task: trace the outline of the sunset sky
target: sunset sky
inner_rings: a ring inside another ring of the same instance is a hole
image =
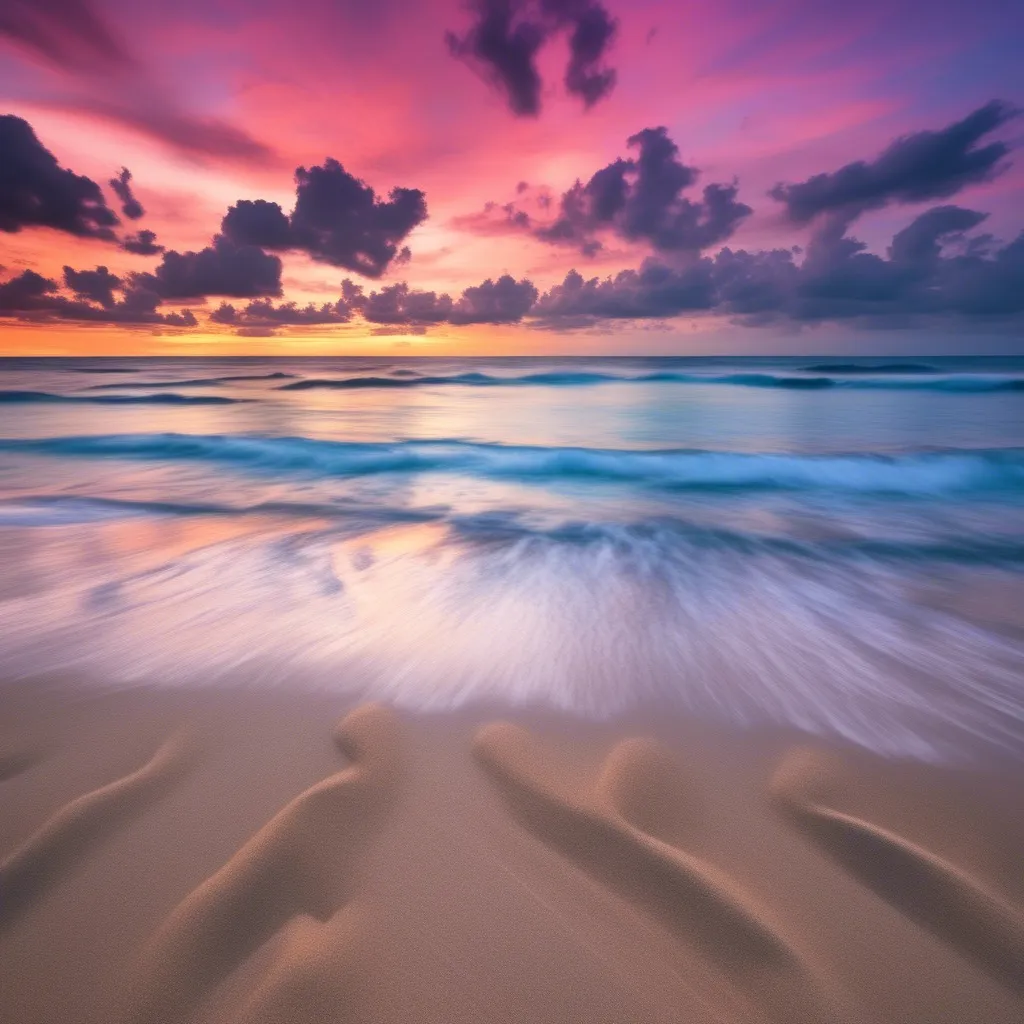
[[[1014,0],[926,3],[909,0],[660,2],[652,0],[202,0],[0,0],[0,219],[0,353],[5,354],[640,354],[935,351],[974,354],[1024,351],[1024,165],[1015,152],[1024,137],[1024,7]]]

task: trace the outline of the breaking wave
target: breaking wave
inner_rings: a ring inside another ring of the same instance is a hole
[[[627,483],[661,489],[814,491],[919,496],[1024,490],[1024,448],[912,451],[895,454],[828,454],[758,453],[680,449],[649,451],[564,447],[516,446],[458,441],[406,441],[390,443],[357,443],[294,437],[237,436],[160,433],[60,437],[0,440],[0,450],[70,457],[199,462],[263,474],[339,478],[389,473],[439,472],[476,477],[558,482],[583,479]]]

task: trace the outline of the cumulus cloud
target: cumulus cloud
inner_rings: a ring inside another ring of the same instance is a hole
[[[133,234],[126,235],[122,240],[121,246],[124,250],[137,255],[157,255],[165,251],[165,246],[156,243],[156,233],[145,228]]]
[[[94,302],[106,309],[112,309],[116,302],[113,291],[121,288],[122,282],[120,278],[113,274],[104,266],[98,266],[93,270],[75,270],[69,266],[63,266],[63,277],[65,285],[79,298]]]
[[[450,322],[454,324],[496,324],[517,322],[530,312],[539,292],[531,282],[525,279],[518,281],[506,274],[493,281],[489,278],[479,285],[466,288],[453,309]]]
[[[117,176],[109,180],[109,184],[121,203],[122,214],[126,217],[133,220],[140,219],[144,214],[144,209],[134,195],[130,184],[132,176],[128,168],[123,167]]]
[[[129,326],[158,325],[187,328],[193,328],[199,325],[191,310],[160,312],[161,297],[135,281],[125,282],[101,266],[91,271],[78,271],[65,266],[64,281],[74,297],[61,294],[59,283],[29,269],[0,285],[0,316],[36,320],[57,320],[117,324]],[[115,289],[121,292],[120,299],[114,296]]]
[[[562,283],[554,286],[537,300],[533,313],[539,322],[559,326],[584,326],[603,320],[672,317],[688,311],[706,311],[712,309],[715,300],[711,261],[701,260],[683,269],[668,266],[652,258],[644,261],[639,270],[627,270],[603,280],[597,278],[585,279],[575,269],[569,272]]]
[[[445,37],[450,53],[469,64],[504,93],[513,113],[519,116],[536,116],[540,113],[543,82],[537,66],[537,54],[548,41],[561,32],[568,33],[569,59],[563,80],[567,92],[582,100],[587,109],[611,92],[616,82],[616,72],[603,63],[617,32],[617,22],[598,0],[474,0],[472,7],[474,22],[462,36],[449,30]]]
[[[285,250],[293,246],[293,237],[289,219],[284,213],[279,204],[260,199],[256,200],[240,200],[230,207],[222,220],[221,233],[237,245],[253,245],[272,250]]]
[[[46,227],[78,236],[114,240],[113,228],[120,222],[118,216],[109,208],[97,183],[60,166],[54,156],[40,142],[28,122],[13,115],[1,115],[0,120],[0,231],[15,233],[26,227]]]
[[[425,194],[418,189],[394,188],[386,199],[378,197],[373,188],[351,174],[336,160],[329,158],[321,165],[296,170],[296,204],[290,215],[286,215],[279,204],[261,200],[241,200],[227,210],[221,226],[223,236],[239,246],[253,245],[277,251],[294,250],[303,251],[317,261],[344,268],[370,278],[379,278],[392,263],[408,259],[409,253],[401,244],[411,231],[427,217]]]
[[[488,279],[479,285],[466,288],[456,301],[446,294],[413,290],[405,282],[387,286],[368,295],[353,295],[349,300],[352,308],[357,309],[364,319],[372,323],[409,326],[427,326],[445,323],[464,325],[489,323],[493,324],[518,322],[529,313],[539,293],[529,280],[517,281],[509,275],[503,275],[496,280]]]
[[[58,290],[58,283],[31,270],[27,270],[5,282],[0,283],[0,315],[8,315],[14,313],[24,313],[45,309],[52,300],[52,294]]]
[[[300,307],[294,302],[281,303],[275,306],[271,300],[252,300],[245,307],[237,308],[233,304],[223,303],[210,316],[211,322],[242,327],[271,327],[298,325],[318,325],[347,322],[352,314],[348,306],[341,298],[336,303],[325,303],[319,306],[312,304]]]
[[[681,194],[697,182],[700,172],[679,160],[679,150],[664,127],[644,129],[626,140],[637,152],[636,157],[617,159],[594,173],[585,184],[579,180],[561,196],[555,219],[543,219],[548,197],[542,191],[535,198],[541,213],[531,214],[515,203],[486,205],[483,214],[461,219],[455,225],[479,234],[495,234],[525,230],[546,243],[573,247],[590,257],[603,247],[601,236],[609,234],[629,242],[646,243],[659,252],[697,252],[725,241],[753,210],[737,199],[737,184],[708,184],[698,200]]]
[[[640,268],[603,279],[584,279],[576,270],[538,299],[530,315],[540,325],[573,328],[611,319],[648,319],[702,312],[728,316],[750,326],[787,320],[798,322],[852,321],[908,325],[939,316],[967,321],[1024,315],[1024,232],[1008,245],[986,251],[970,244],[948,256],[943,248],[964,240],[964,233],[981,224],[986,215],[950,205],[927,210],[894,237],[886,258],[867,252],[864,244],[840,231],[818,234],[799,263],[793,250],[735,251],[725,248],[713,257],[696,258],[684,266],[669,265],[651,257]]]
[[[135,275],[135,281],[164,299],[183,299],[216,296],[251,298],[281,295],[281,259],[253,245],[239,245],[218,234],[207,248],[197,251],[166,251],[154,272]]]
[[[989,180],[1005,168],[1010,146],[1000,140],[979,146],[981,140],[1016,116],[1018,111],[1002,101],[993,100],[962,119],[938,131],[924,130],[896,139],[871,162],[862,160],[845,165],[837,171],[817,174],[800,183],[776,185],[769,194],[784,205],[788,217],[797,224],[807,223],[820,215],[832,214],[848,225],[863,212],[895,203],[923,202],[950,197],[969,185]]]

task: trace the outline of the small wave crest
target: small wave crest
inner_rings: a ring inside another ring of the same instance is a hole
[[[236,404],[245,400],[218,396],[188,396],[172,392],[156,394],[130,395],[96,395],[82,396],[23,390],[2,390],[0,394],[0,404],[75,404],[79,403],[94,404],[123,405],[137,404],[148,405],[219,405]]]
[[[293,381],[278,388],[283,391],[387,389],[451,386],[456,387],[513,387],[532,386],[571,387],[618,383],[712,385],[799,390],[815,390],[837,388],[854,390],[875,389],[920,390],[944,392],[989,392],[1024,390],[1024,378],[1010,374],[956,374],[936,375],[929,369],[911,369],[918,364],[905,364],[901,367],[859,367],[852,364],[826,365],[803,368],[803,374],[753,373],[704,374],[663,371],[632,375],[591,372],[547,372],[508,376],[474,372],[446,375],[392,376],[354,376],[342,378],[307,378]]]
[[[931,365],[919,363],[887,363],[875,364],[831,363],[827,362],[809,365],[801,368],[803,372],[819,374],[841,374],[845,375],[866,374],[878,375],[891,374],[929,374],[939,372]]]
[[[150,461],[193,461],[264,474],[342,478],[387,473],[438,472],[484,478],[506,478],[554,483],[581,479],[626,483],[663,489],[726,490],[785,490],[920,496],[1024,490],[1024,449],[993,449],[917,451],[886,455],[867,453],[838,454],[760,453],[679,449],[652,451],[500,445],[453,441],[412,441],[389,443],[357,443],[293,437],[202,435],[159,433],[0,440],[0,450],[70,457],[113,457]]]
[[[254,381],[294,379],[296,375],[283,372],[275,372],[267,374],[235,375],[167,381],[121,381],[107,384],[93,385],[89,390],[130,390],[146,388],[205,387],[214,387],[229,383]]]

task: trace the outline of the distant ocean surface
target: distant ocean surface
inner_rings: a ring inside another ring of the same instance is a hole
[[[457,359],[10,359],[0,361],[0,670],[5,678],[69,674],[104,685],[204,686],[223,682],[350,692],[421,710],[444,710],[475,702],[553,707],[601,719],[638,705],[671,706],[748,727],[776,722],[903,756],[945,759],[988,748],[1024,755],[1024,358],[791,358]]]

